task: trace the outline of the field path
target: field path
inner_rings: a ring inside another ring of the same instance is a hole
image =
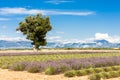
[[[62,75],[64,74],[58,75],[50,75],[52,76],[45,75],[41,73],[30,73],[23,71],[24,72],[18,71],[10,71],[6,69],[0,69],[0,80],[87,80],[87,77],[81,77],[67,78]]]
[[[42,73],[29,73],[25,71],[21,72],[23,71],[10,71],[7,69],[0,69],[0,80],[88,80],[88,76],[78,77],[68,78],[63,76],[65,75],[62,74],[58,75],[54,75],[48,76],[50,75],[45,75]],[[107,79],[105,80],[120,80],[120,76],[119,78]]]

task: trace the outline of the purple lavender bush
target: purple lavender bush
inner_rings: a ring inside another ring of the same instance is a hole
[[[16,66],[14,65],[17,64],[24,64],[25,67],[24,70],[27,70],[33,66],[35,66],[40,70],[37,72],[42,72],[46,70],[47,68],[51,67],[55,69],[56,73],[56,74],[64,72],[70,70],[81,70],[79,69],[94,67],[92,68],[97,67],[104,67],[109,66],[120,65],[120,57],[101,57],[97,58],[94,57],[90,58],[86,58],[72,59],[68,59],[53,61],[39,62],[25,62],[15,63],[12,67]],[[15,70],[12,68],[11,68],[11,69]]]

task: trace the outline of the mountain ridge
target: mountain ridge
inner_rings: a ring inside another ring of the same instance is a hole
[[[47,42],[49,43],[45,46],[43,47],[48,48],[119,48],[120,47],[120,43],[111,43],[108,41],[103,39],[101,40],[94,40],[90,42],[70,42],[72,43],[68,42],[70,43],[55,42]],[[32,48],[31,41],[11,41],[7,40],[9,41],[5,40],[0,40],[0,49],[4,49],[9,48],[7,49],[12,48]]]

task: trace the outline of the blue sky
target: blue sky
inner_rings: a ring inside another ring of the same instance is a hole
[[[51,25],[53,26],[53,30],[48,33],[47,36],[48,41],[72,41],[74,42],[83,40],[100,39],[104,39],[108,40],[112,42],[120,42],[120,31],[119,33],[120,27],[120,0],[23,0],[25,1],[19,0],[0,0],[0,39],[21,39],[25,37],[20,33],[15,31],[16,27],[17,27],[19,22],[24,20],[24,17],[30,15],[34,15],[38,13],[42,13],[43,15],[48,16],[50,17]]]

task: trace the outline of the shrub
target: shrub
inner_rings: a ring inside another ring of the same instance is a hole
[[[85,70],[87,74],[95,73],[94,69],[92,68],[87,69]]]
[[[83,76],[87,74],[86,70],[78,70],[80,71],[76,71],[76,75],[79,76]]]
[[[73,70],[77,70],[81,69],[82,66],[81,65],[72,63],[74,65],[71,65],[71,67]]]
[[[68,77],[72,77],[76,76],[76,71],[74,70],[69,71],[65,72],[64,76]]]
[[[68,70],[66,66],[61,66],[60,68],[60,72],[62,72],[62,73]]]
[[[102,68],[94,68],[95,73],[99,73],[104,71],[104,69]]]
[[[120,77],[120,69],[118,72],[118,73]]]
[[[9,67],[9,65],[7,64],[5,64],[0,67],[3,69],[8,69]]]
[[[109,73],[111,76],[111,78],[118,77],[119,76],[119,72],[115,71],[110,71]]]
[[[108,73],[106,72],[103,72],[99,73],[103,79],[107,79],[111,77],[112,76]]]
[[[90,76],[89,77],[90,80],[101,80],[101,78],[100,74],[96,73],[97,74],[94,74]]]
[[[112,69],[116,71],[119,70],[120,70],[120,66],[112,66]]]
[[[45,69],[45,74],[49,75],[53,75],[57,73],[57,70],[53,67],[49,67]]]
[[[27,71],[31,73],[35,73],[39,72],[39,68],[36,66],[32,66],[28,68]]]
[[[16,64],[12,66],[12,70],[17,71],[23,71],[25,69],[25,65],[23,64]]]
[[[105,67],[103,68],[105,72],[112,71],[112,67]]]

